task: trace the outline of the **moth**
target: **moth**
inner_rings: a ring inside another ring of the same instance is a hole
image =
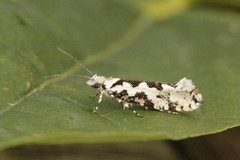
[[[108,97],[122,104],[124,109],[129,108],[134,105],[141,106],[145,108],[146,110],[151,109],[163,112],[174,113],[185,112],[192,111],[200,107],[203,103],[203,99],[202,95],[190,79],[184,78],[175,83],[168,83],[156,82],[133,80],[126,80],[119,78],[109,78],[92,73],[92,72],[73,57],[62,49],[57,48],[62,52],[70,57],[79,64],[88,72],[92,75],[91,77],[81,76],[88,79],[86,83],[91,87],[98,90],[98,105],[94,108],[93,113],[97,112],[99,108],[99,104],[101,103],[103,96]],[[142,117],[139,113],[134,110],[133,111],[137,116]]]
[[[198,108],[202,105],[203,101],[202,94],[198,90],[191,80],[186,78],[182,78],[181,80],[176,83],[169,83],[153,82],[134,80],[125,80],[118,78],[107,78],[103,76],[99,76],[95,74],[87,82],[88,85],[98,90],[99,94],[98,104],[100,104],[102,100],[103,95],[104,95],[122,104],[124,109],[136,105],[144,107],[148,110],[148,109],[152,109],[165,112],[172,113],[176,113],[184,111],[192,111]],[[135,111],[132,111],[136,114],[141,117],[141,115]],[[98,109],[98,106],[94,110],[95,113]]]

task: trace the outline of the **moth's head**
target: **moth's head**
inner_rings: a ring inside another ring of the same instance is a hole
[[[99,76],[97,74],[93,75],[87,82],[87,86],[88,85],[94,88],[98,88],[97,89],[101,87],[105,81],[107,79],[103,76]]]

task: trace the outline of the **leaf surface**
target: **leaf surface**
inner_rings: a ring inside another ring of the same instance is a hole
[[[191,5],[190,1],[183,0],[179,1],[172,0],[166,1],[149,1],[143,4],[138,1],[126,1],[108,0],[100,1],[96,0],[86,1],[74,0],[70,2],[62,0],[42,1],[16,1],[2,0],[0,4],[0,73],[0,104],[0,148],[30,143],[49,144],[85,142],[104,142],[140,140],[171,139],[180,139],[219,132],[240,125],[239,97],[240,91],[239,83],[240,79],[239,69],[240,31],[240,14],[231,10],[208,8],[203,7],[188,9]],[[203,94],[205,102],[201,108],[193,112],[176,115],[168,114],[155,111],[146,111],[139,106],[134,108],[145,117],[141,118],[135,117],[131,111],[122,109],[121,105],[105,97],[97,114],[93,115],[90,110],[96,105],[97,99],[88,98],[98,92],[86,86],[85,79],[72,76],[62,76],[50,78],[43,77],[56,74],[90,76],[80,65],[75,63],[72,59],[58,51],[57,46],[64,49],[95,73],[108,77],[117,77],[128,79],[175,82],[184,77],[191,78]]]

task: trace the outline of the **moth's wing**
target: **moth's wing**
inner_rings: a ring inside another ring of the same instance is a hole
[[[200,94],[196,87],[192,82],[192,80],[184,78],[179,81],[179,82],[175,84],[170,86],[171,85],[164,84],[167,86],[161,85],[163,86],[163,90],[161,91],[164,96],[168,98],[169,104],[177,110],[175,111],[191,111],[197,109],[203,103],[203,99],[201,93]]]

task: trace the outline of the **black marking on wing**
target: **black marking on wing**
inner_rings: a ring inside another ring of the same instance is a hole
[[[156,97],[162,99],[160,98],[164,98],[164,96],[159,94],[160,95],[156,95]]]
[[[128,83],[133,87],[137,87],[140,83],[145,82],[145,81],[131,80],[123,80],[121,79],[119,80],[113,84],[110,88],[112,88],[118,85],[121,85],[122,87],[123,83],[124,82]],[[151,82],[146,81],[147,85],[148,85],[149,88],[155,88],[160,91],[163,90],[162,83],[158,82],[153,82],[149,81]],[[175,88],[176,86],[176,84],[171,83],[167,84]]]
[[[194,94],[192,98],[192,99],[195,103],[199,102],[196,98]]]
[[[120,92],[119,95],[119,96],[123,97],[124,96],[128,96],[127,90],[124,90]]]
[[[146,82],[149,88],[155,88],[160,91],[163,90],[162,85],[162,83],[156,82]]]
[[[177,87],[176,83],[168,83],[166,84],[172,87],[175,88]]]
[[[115,92],[112,93],[112,94],[114,98],[124,100],[122,99],[126,96],[128,96],[127,90],[124,90],[119,93]]]
[[[110,88],[112,88],[118,85],[121,85],[122,87],[123,83],[124,82],[129,83],[132,87],[136,87],[143,81],[129,80],[119,80],[113,84]]]
[[[168,111],[173,112],[177,112],[176,109],[176,105],[177,107],[178,103],[174,103],[170,102],[168,104],[169,108]]]
[[[130,80],[126,80],[124,81],[130,84],[131,84],[132,87],[136,87],[143,81]]]
[[[121,80],[121,79],[117,81],[113,84],[112,85],[110,88],[112,88],[118,85],[123,85],[124,80]]]
[[[190,103],[188,107],[191,109],[192,109],[192,107]]]
[[[150,109],[154,109],[154,103],[151,102],[153,101],[146,99],[144,103],[144,106],[148,107]]]
[[[147,95],[143,92],[137,92],[134,97],[138,97],[136,98],[141,99],[147,100]]]

